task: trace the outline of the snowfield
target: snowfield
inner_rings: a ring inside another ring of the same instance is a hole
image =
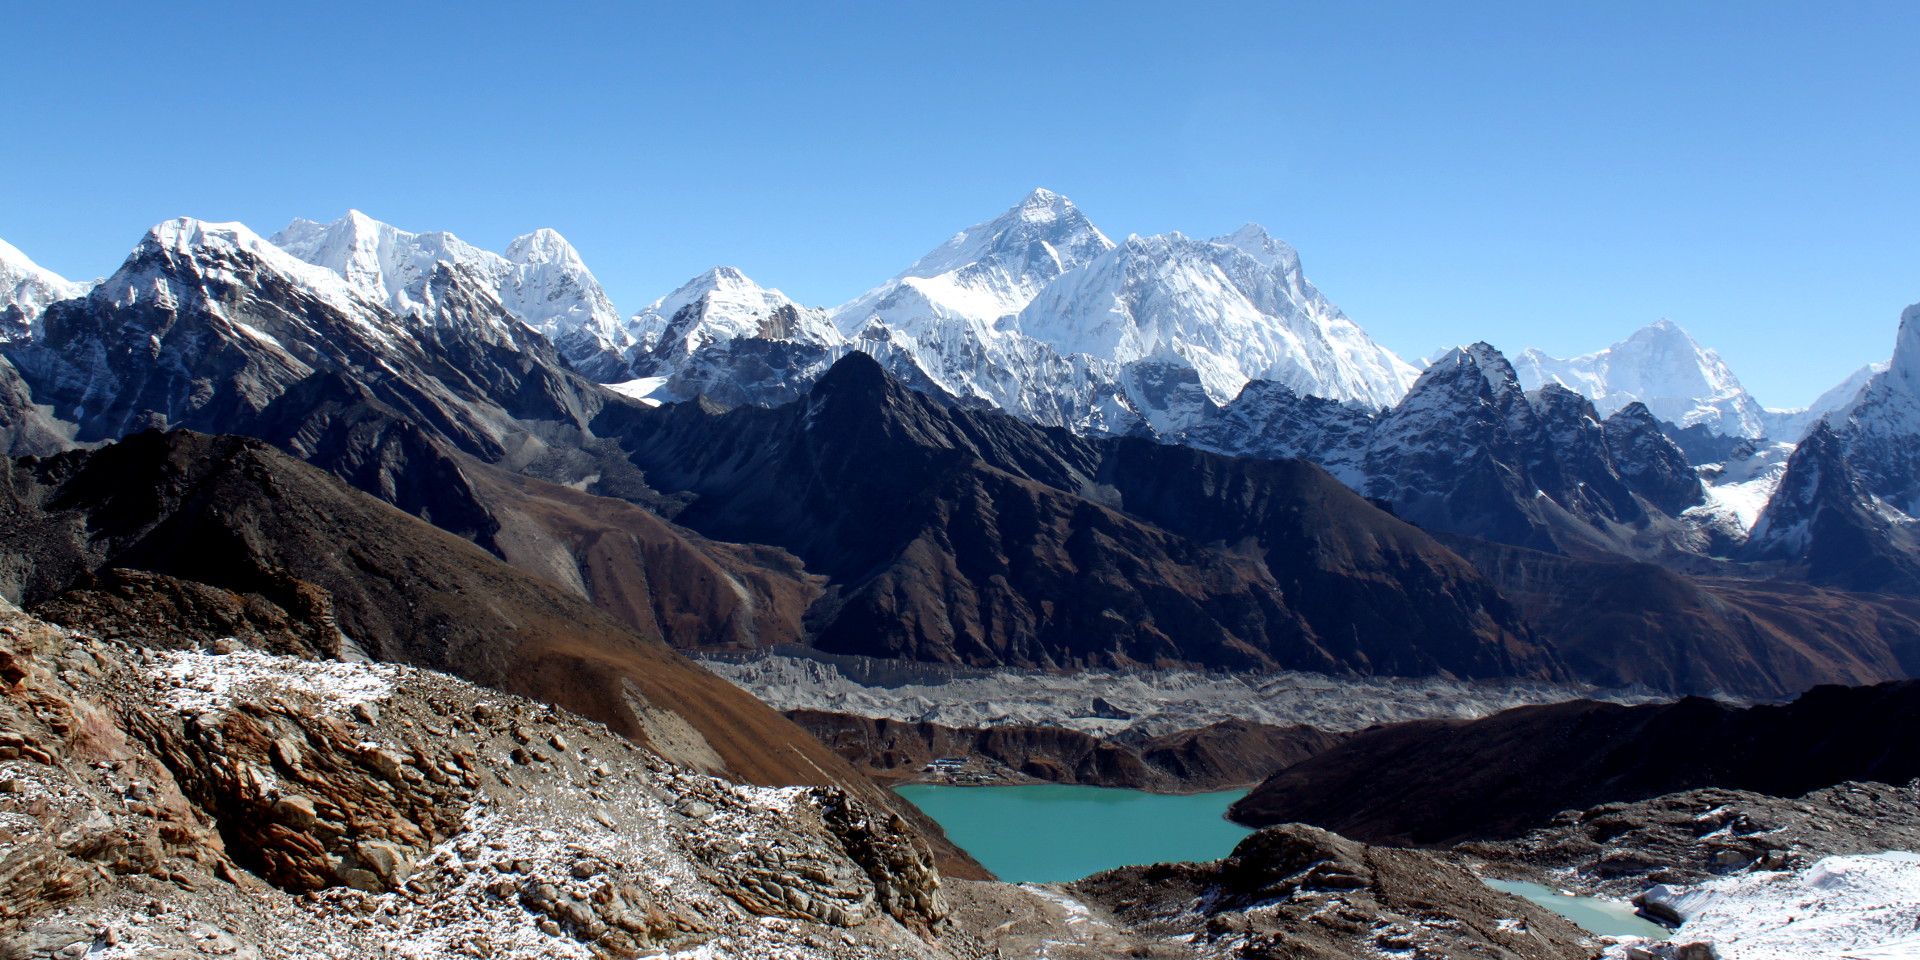
[[[1712,942],[1723,960],[1891,960],[1895,958],[1920,958],[1920,856],[1906,852],[1889,852],[1877,855],[1837,856],[1820,860],[1803,872],[1755,872],[1682,888],[1655,886],[1646,899],[1669,906],[1686,920],[1671,939],[1674,943]]]

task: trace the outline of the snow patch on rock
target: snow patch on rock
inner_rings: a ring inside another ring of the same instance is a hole
[[[328,708],[344,713],[356,705],[384,700],[390,696],[399,670],[386,664],[333,661],[312,661],[242,650],[226,654],[173,651],[159,652],[155,678],[171,687],[165,694],[167,702],[184,714],[195,714],[224,710],[237,701],[265,696],[277,689],[300,691],[316,698]]]

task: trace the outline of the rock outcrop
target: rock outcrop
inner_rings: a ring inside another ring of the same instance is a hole
[[[1721,788],[1691,790],[1633,802],[1618,802],[1559,813],[1550,824],[1510,840],[1469,842],[1456,846],[1455,852],[1509,877],[1551,883],[1589,894],[1632,899],[1654,884],[1689,885],[1740,872],[1802,869],[1825,857],[1920,849],[1920,792],[1913,783],[1902,786],[1871,782],[1847,782],[1792,798]]]
[[[1078,894],[1112,911],[1118,920],[1142,932],[1186,939],[1200,958],[1339,960],[1382,955],[1513,960],[1585,960],[1596,953],[1587,934],[1565,919],[1531,903],[1491,889],[1464,868],[1420,851],[1371,847],[1310,826],[1291,824],[1264,829],[1242,840],[1230,857],[1218,862],[1130,867],[1099,874],[1070,886]]]
[[[467,953],[499,957],[633,957],[715,941],[747,955],[866,956],[878,951],[932,957],[973,956],[967,933],[950,930],[948,903],[931,852],[904,821],[834,788],[745,788],[675,765],[586,719],[425,671],[389,665],[135,647],[73,633],[0,606],[0,827],[9,841],[0,857],[0,957],[184,956],[196,950],[241,957],[369,956],[397,943],[422,956]]]

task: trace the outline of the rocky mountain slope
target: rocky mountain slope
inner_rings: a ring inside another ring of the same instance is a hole
[[[926,849],[859,801],[833,788],[744,788],[671,763],[576,715],[413,668],[230,652],[156,651],[52,628],[0,603],[0,743],[6,852],[0,860],[0,947],[10,956],[359,956],[631,957],[704,945],[733,956],[978,956],[982,947],[946,921],[952,911]],[[167,637],[165,625],[152,624],[146,637]]]
[[[1002,416],[946,408],[893,382],[870,358],[855,353],[839,362],[803,401],[775,409],[743,408],[718,414],[688,403],[635,415],[625,427],[627,449],[658,490],[694,497],[675,520],[714,539],[779,545],[828,578],[829,605],[815,605],[812,643],[828,651],[973,664],[1067,665],[1181,663],[1483,676],[1552,675],[1546,656],[1508,628],[1505,607],[1465,563],[1421,533],[1379,512],[1310,464],[1227,459],[1144,441],[1083,439]]]
[[[1650,885],[1688,886],[1742,871],[1805,869],[1825,857],[1920,849],[1920,795],[1912,785],[1848,781],[1791,798],[1718,787],[1682,791],[1648,799],[1563,811],[1549,824],[1509,840],[1469,842],[1454,848],[1494,874],[1570,888],[1585,894],[1631,898],[1644,894]]]
[[[1655,564],[1618,558],[1565,556],[1445,534],[1439,538],[1480,570],[1509,599],[1532,632],[1546,640],[1574,675],[1604,687],[1640,686],[1651,689],[1765,699],[1792,695],[1819,684],[1866,684],[1913,676],[1915,643],[1920,640],[1920,604],[1909,598],[1847,592],[1800,583],[1683,575]]]
[[[7,557],[5,595],[74,625],[138,634],[147,621],[200,623],[208,639],[263,633],[280,638],[268,648],[304,656],[366,656],[448,672],[493,687],[562,705],[696,769],[766,784],[838,784],[884,807],[895,803],[809,736],[755,699],[679,657],[654,633],[642,634],[557,584],[521,573],[475,546],[374,500],[256,440],[147,433],[96,451],[8,463],[7,518],[0,531]],[[689,591],[690,608],[652,607],[656,616],[688,628],[697,616],[728,617],[728,611],[707,611]],[[949,848],[941,849],[958,871],[978,870]]]
[[[155,586],[162,578],[130,574],[65,603],[108,614],[102,637],[54,627],[0,603],[0,831],[0,951],[18,957],[215,955],[266,958],[361,956],[624,957],[659,955],[813,958],[1194,957],[1156,917],[1130,924],[1123,914],[1142,903],[1118,874],[1070,892],[945,879],[906,823],[835,787],[748,788],[659,756],[659,739],[642,744],[570,712],[414,667],[261,653],[223,637],[202,649],[193,632],[224,611],[256,628],[245,639],[297,649],[328,631],[263,616],[264,599],[205,586],[173,592],[180,606],[117,622],[108,592]],[[1375,851],[1315,831],[1310,839],[1367,868],[1298,876],[1298,827],[1249,839],[1224,866],[1233,889],[1284,888],[1310,898],[1337,872],[1353,917],[1317,919],[1292,912],[1281,937],[1263,915],[1207,925],[1215,933],[1256,934],[1275,949],[1294,941],[1343,958],[1409,938],[1451,950],[1522,949],[1516,956],[1576,956],[1559,921],[1424,854]],[[1151,878],[1132,890],[1160,897],[1168,888]],[[1090,906],[1073,896],[1111,896],[1112,907]],[[1356,937],[1352,919],[1380,921]],[[1520,916],[1529,930],[1488,921]]]
[[[1228,858],[1212,863],[1128,867],[1099,874],[1072,885],[1071,890],[1106,908],[1135,929],[1189,942],[1197,958],[1338,960],[1351,957],[1412,956],[1465,960],[1487,957],[1516,960],[1593,958],[1598,946],[1589,934],[1541,906],[1490,889],[1467,869],[1422,851],[1367,846],[1307,825],[1289,824],[1261,830],[1242,841]]]
[[[1684,790],[1719,786],[1791,798],[1853,779],[1903,784],[1920,776],[1920,752],[1904,733],[1920,715],[1920,682],[1904,681],[1865,687],[1818,687],[1786,705],[1739,707],[1700,698],[1633,707],[1580,701],[1512,710],[1472,721],[1418,721],[1375,728],[1278,773],[1232,807],[1232,818],[1250,824],[1308,822],[1371,843],[1448,844],[1468,839],[1509,837],[1548,824],[1559,812],[1611,802],[1632,802]]]

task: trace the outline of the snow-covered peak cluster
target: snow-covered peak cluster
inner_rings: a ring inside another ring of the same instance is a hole
[[[471,246],[448,232],[409,233],[356,211],[326,225],[297,218],[270,241],[303,261],[327,268],[400,315],[421,315],[426,309],[423,287],[441,263],[469,272],[486,284],[515,318],[554,338],[581,329],[609,338],[617,337],[622,325],[616,310],[575,250],[555,231],[544,229],[514,239],[503,256]]]
[[[839,329],[911,381],[924,380],[956,396],[1076,429],[1129,430],[1145,426],[1165,435],[1190,426],[1208,407],[1228,403],[1252,381],[1271,380],[1298,392],[1382,408],[1398,401],[1417,372],[1373,341],[1304,279],[1296,252],[1253,223],[1213,241],[1173,233],[1113,243],[1065,197],[1039,189],[1006,213],[962,231],[891,280],[831,312]]]
[[[1534,348],[1523,351],[1515,367],[1525,388],[1536,389],[1546,383],[1557,383],[1588,396],[1602,414],[1609,414],[1633,402],[1643,402],[1656,417],[1684,428],[1701,424],[1724,436],[1757,438],[1768,434],[1768,416],[1716,352],[1699,344],[1676,323],[1663,318],[1603,350],[1569,359],[1556,359]]]
[[[1233,234],[1208,241],[1177,234],[1135,237],[1050,285],[1017,317],[1015,328],[1066,353],[1103,357],[1122,364],[1151,359],[1176,361],[1193,369],[1210,399],[1219,404],[1232,400],[1250,380],[1271,380],[1303,393],[1385,407],[1397,401],[1418,374],[1411,365],[1377,344],[1303,278],[1296,253],[1252,224]]]
[[[330,299],[377,304],[401,319],[432,317],[438,289],[484,290],[499,307],[491,324],[515,318],[551,337],[575,369],[605,383],[650,383],[654,400],[727,395],[731,402],[768,403],[791,397],[849,348],[870,352],[904,381],[972,403],[1079,430],[1180,435],[1257,383],[1378,412],[1396,406],[1420,372],[1374,341],[1305,278],[1297,252],[1255,223],[1209,240],[1173,233],[1111,241],[1065,196],[1039,188],[1000,215],[961,230],[894,277],[831,311],[807,308],[731,267],[714,267],[629,317],[620,316],[573,246],[549,228],[518,236],[501,254],[479,249],[446,232],[411,233],[353,211],[329,224],[297,219],[267,241],[240,226],[175,220],[154,229],[147,245],[183,257],[195,246],[234,249]],[[1718,355],[1664,319],[1601,351],[1563,360],[1529,349],[1510,363],[1490,348],[1460,355],[1484,371],[1496,394],[1511,380],[1530,392],[1555,383],[1591,398],[1602,418],[1639,401],[1661,420],[1729,437],[1796,439],[1821,417],[1844,416],[1858,404],[1874,369],[1865,368],[1805,411],[1774,411],[1761,408]],[[24,337],[47,303],[86,292],[37,267],[12,247],[0,246],[0,308]],[[117,301],[162,295],[135,257],[101,292]],[[1901,356],[1916,358],[1889,376],[1920,378],[1920,328],[1905,322]]]
[[[1011,317],[1027,305],[1048,283],[1098,257],[1115,246],[1065,196],[1037,189],[1018,205],[999,216],[963,230],[887,282],[831,312],[837,326],[851,337],[875,322],[912,337],[942,336],[942,326],[957,324],[987,334],[1001,318]]]
[[[376,300],[334,271],[304,261],[238,222],[216,223],[183,217],[166,221],[150,229],[119,269],[91,291],[91,296],[121,308],[153,300],[170,309],[208,299],[213,294],[207,282],[252,286],[266,276],[292,285],[299,291],[348,314],[362,314]]]
[[[1250,381],[1269,380],[1299,393],[1383,408],[1399,400],[1417,371],[1371,340],[1304,278],[1296,252],[1254,223],[1212,241],[1171,234],[1112,243],[1068,198],[1041,188],[1002,214],[961,231],[890,280],[832,311],[808,309],[728,266],[712,269],[626,319],[619,315],[576,251],[556,231],[538,230],[515,239],[503,254],[482,250],[446,232],[412,233],[354,211],[329,223],[297,219],[267,241],[236,224],[212,230],[187,220],[156,228],[155,241],[181,255],[197,242],[239,250],[337,301],[344,289],[400,318],[433,319],[437,289],[452,284],[488,290],[504,313],[549,336],[574,368],[604,382],[654,381],[663,400],[724,383],[739,402],[769,402],[792,394],[847,348],[871,351],[906,381],[973,402],[1076,429],[1176,431],[1209,406],[1230,402]],[[75,292],[55,277],[20,295],[23,329],[46,303]],[[158,296],[154,278],[122,272],[109,287],[118,301]],[[9,254],[10,276],[31,262]],[[736,343],[789,344],[789,348],[729,346]],[[739,382],[748,366],[755,381],[750,388]]]

